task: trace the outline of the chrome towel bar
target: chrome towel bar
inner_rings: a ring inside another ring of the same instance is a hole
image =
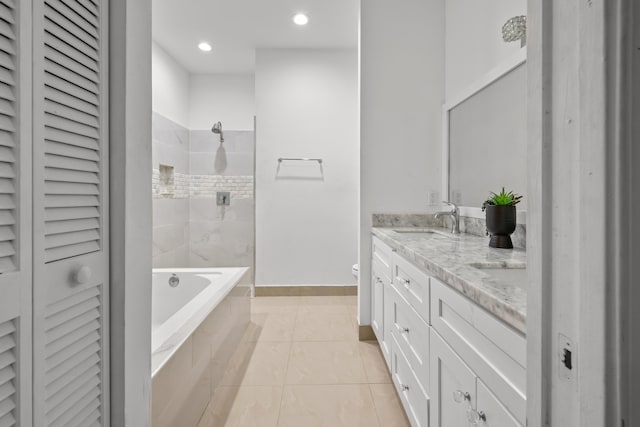
[[[278,162],[280,163],[284,161],[310,161],[317,162],[322,165],[323,159],[319,158],[278,158]]]

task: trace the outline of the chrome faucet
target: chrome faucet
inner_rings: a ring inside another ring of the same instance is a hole
[[[444,215],[446,216],[450,216],[452,221],[452,231],[451,229],[452,234],[460,234],[460,224],[459,226],[460,219],[459,214],[459,210],[457,205],[451,202],[447,201],[443,201],[443,203],[451,207],[451,211],[441,211],[434,214],[436,219]]]
[[[177,274],[173,273],[169,279],[168,282],[170,286],[170,287],[174,288],[178,286],[180,282],[180,280]]]

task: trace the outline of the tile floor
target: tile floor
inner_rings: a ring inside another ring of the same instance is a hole
[[[333,297],[260,297],[252,300],[252,321],[240,346],[199,423],[199,427],[313,427],[317,426],[346,427],[405,427],[409,425],[397,396],[377,342],[359,342],[357,337],[356,296],[338,296]]]

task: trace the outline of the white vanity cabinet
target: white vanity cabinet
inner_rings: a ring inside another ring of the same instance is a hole
[[[387,330],[394,339],[393,345],[398,347],[403,352],[408,363],[420,385],[426,392],[429,390],[429,345],[430,341],[429,330],[429,326],[403,298],[393,287],[387,294],[388,298],[385,304],[391,306],[387,317],[385,318]]]
[[[489,427],[522,427],[526,425],[526,337],[470,299],[418,267],[374,236],[372,263],[372,326],[390,370],[393,381],[409,419],[413,427],[456,427],[474,425]]]
[[[435,380],[433,383],[431,392],[432,400],[430,424],[433,427],[456,427],[470,425],[476,425],[488,427],[519,427],[523,426],[475,373],[471,370],[451,347],[432,329],[431,334],[431,374]]]
[[[393,250],[388,246],[375,237],[373,237],[372,248],[372,267],[371,274],[372,304],[371,308],[372,312],[372,328],[380,345],[388,367],[391,367],[391,356],[389,336],[385,325],[386,311],[390,310],[390,305],[385,303],[391,286]]]
[[[484,402],[493,408],[495,414],[500,406],[517,424],[501,423],[497,426],[526,425],[526,337],[479,306],[471,300],[437,279],[431,278],[432,329],[431,340],[437,334],[457,354],[482,382],[482,392],[478,389],[478,411],[483,411],[486,415],[487,421],[485,425],[496,425],[488,415],[489,409],[484,407]],[[432,363],[431,376],[435,378],[436,373]],[[437,380],[431,387],[438,387]],[[503,419],[502,415],[496,417]],[[434,401],[438,398],[433,396]]]

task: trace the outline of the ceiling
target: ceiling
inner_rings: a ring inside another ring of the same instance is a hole
[[[359,0],[153,0],[153,39],[191,73],[250,73],[255,70],[255,48],[343,48],[356,47],[358,38]],[[309,15],[309,24],[303,27],[296,26],[291,19],[298,11]],[[197,46],[200,41],[206,41],[213,46],[213,50],[207,53],[200,51]]]

